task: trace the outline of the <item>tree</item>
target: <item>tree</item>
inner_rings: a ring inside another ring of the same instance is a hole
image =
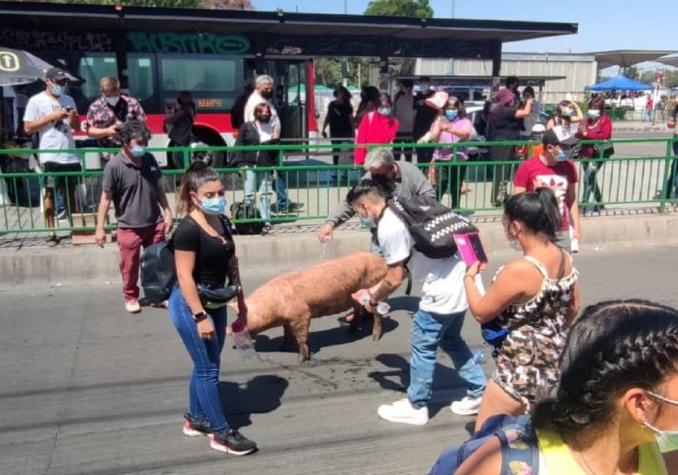
[[[429,4],[429,0],[371,0],[364,14],[367,15],[392,16],[426,18],[433,18],[433,10]]]

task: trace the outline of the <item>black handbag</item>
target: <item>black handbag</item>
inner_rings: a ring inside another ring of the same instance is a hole
[[[231,300],[237,296],[239,289],[237,285],[230,285],[223,287],[212,289],[202,284],[197,285],[198,294],[204,306],[209,309],[219,308],[224,306]]]
[[[613,143],[606,143],[604,144],[594,144],[593,146],[595,154],[593,158],[601,158],[601,150],[602,152],[602,158],[610,158],[615,152]]]

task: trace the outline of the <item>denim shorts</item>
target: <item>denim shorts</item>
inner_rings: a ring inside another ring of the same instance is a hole
[[[41,186],[44,188],[54,188],[61,191],[66,189],[67,184],[73,187],[79,182],[79,177],[73,176],[60,176],[56,177],[52,176],[41,176]],[[43,173],[54,173],[77,172],[81,172],[82,170],[80,163],[62,164],[55,162],[47,162],[42,165]]]

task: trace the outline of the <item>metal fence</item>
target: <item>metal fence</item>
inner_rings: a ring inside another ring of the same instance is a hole
[[[342,157],[341,162],[351,158],[354,144],[311,144],[310,143],[261,147],[240,147],[168,148],[148,149],[152,153],[182,153],[185,168],[193,161],[218,152],[228,157],[237,152],[253,149],[271,151],[278,154],[278,163],[275,167],[237,168],[219,168],[229,203],[238,203],[252,199],[260,206],[267,201],[273,206],[270,223],[323,220],[363,174],[362,170],[352,165],[332,165],[325,162],[333,153]],[[42,195],[47,185],[57,185],[56,232],[63,233],[93,231],[101,189],[103,169],[86,169],[80,172],[54,173],[37,173],[31,170],[22,171],[28,159],[41,151],[28,149],[0,149],[1,170],[0,176],[0,234],[46,233],[53,230],[45,225]],[[606,142],[583,141],[582,144],[596,145],[600,154],[598,158],[576,160],[579,175],[578,198],[583,207],[655,205],[662,211],[673,201],[676,187],[676,159],[673,152],[675,139],[625,139]],[[467,142],[444,145],[455,154],[463,149],[471,158],[467,161],[438,162],[433,165],[436,177],[432,176],[429,163],[418,165],[434,182],[440,201],[456,210],[471,213],[498,210],[497,194],[510,194],[512,190],[511,180],[521,161],[490,161],[488,150],[493,147],[514,147],[518,158],[531,156],[535,142]],[[648,157],[621,156],[616,153],[611,159],[603,158],[605,146],[618,146],[625,143],[664,144],[663,153]],[[177,189],[184,170],[162,170],[162,183],[172,207],[176,204]],[[244,191],[245,173],[248,169],[256,180],[264,183],[255,195],[246,197]],[[440,145],[392,144],[395,150],[418,150],[434,148]],[[87,154],[100,154],[102,149],[73,149],[84,165]],[[235,223],[260,222],[262,217],[245,215],[236,217]],[[108,216],[108,229],[115,229],[115,217],[112,209]],[[300,203],[304,206],[299,209],[289,203]]]

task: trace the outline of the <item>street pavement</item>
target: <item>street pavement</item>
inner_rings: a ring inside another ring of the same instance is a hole
[[[257,337],[257,356],[246,361],[227,343],[222,356],[222,396],[229,419],[261,447],[257,454],[247,457],[228,456],[210,449],[206,438],[188,438],[181,434],[181,417],[186,408],[190,361],[164,310],[146,310],[140,315],[125,314],[118,284],[81,287],[27,288],[20,292],[0,292],[0,383],[0,474],[220,474],[426,474],[439,452],[465,439],[472,418],[456,416],[449,411],[449,403],[465,393],[447,357],[441,355],[437,371],[431,422],[423,428],[382,422],[376,415],[377,405],[402,398],[408,379],[408,339],[415,299],[399,295],[391,300],[392,316],[385,324],[385,335],[380,343],[372,343],[367,327],[357,336],[348,335],[334,316],[313,320],[311,331],[312,363],[299,366],[296,354],[277,352],[282,332],[277,328]],[[576,257],[581,276],[583,304],[605,299],[639,297],[678,305],[674,284],[677,248],[635,249],[585,249]],[[275,266],[244,270],[245,288],[251,289],[290,267]],[[477,326],[469,316],[463,332],[473,350],[483,349]],[[495,268],[513,255],[491,255],[493,269],[484,276],[487,284]],[[488,374],[492,367],[488,350],[484,347]]]

